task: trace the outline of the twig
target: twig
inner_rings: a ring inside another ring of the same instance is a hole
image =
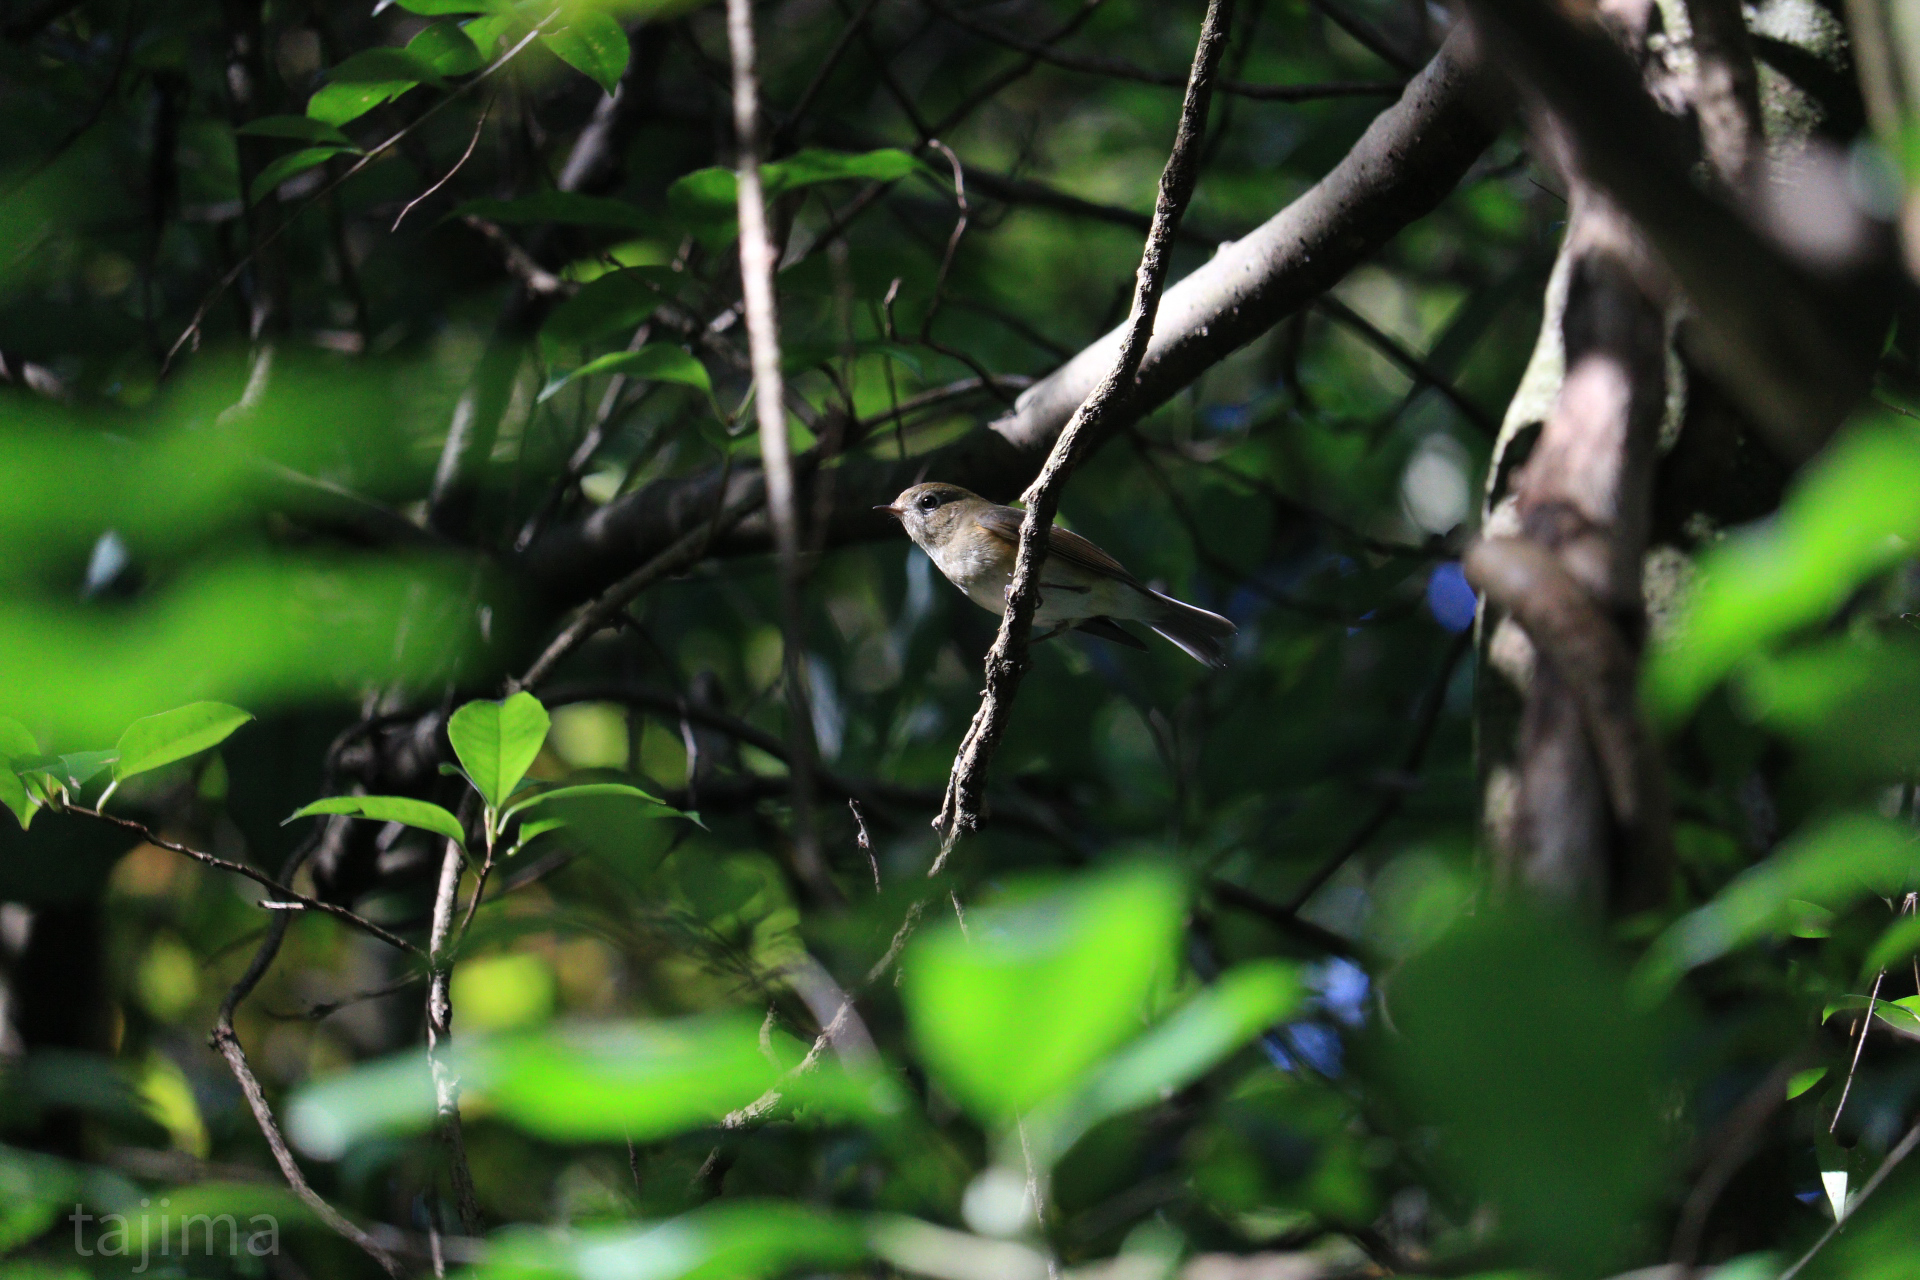
[[[247,969],[222,1001],[208,1042],[224,1059],[239,1085],[276,1162],[293,1193],[333,1230],[373,1258],[391,1276],[399,1278],[405,1272],[396,1258],[313,1190],[295,1160],[235,1032],[234,1017],[239,1004],[251,994],[276,958],[292,917],[277,912]],[[291,880],[318,842],[317,836],[302,843],[289,858],[281,874]]]
[[[1846,1080],[1829,1127],[1830,1134],[1835,1131],[1849,1096],[1872,1023],[1878,995],[1886,973],[1884,967],[1878,974],[1873,985]]]
[[[783,663],[788,706],[795,870],[812,889],[829,901],[838,898],[818,848],[813,811],[812,778],[814,753],[802,655],[804,644],[799,533],[792,458],[787,429],[774,279],[777,258],[770,235],[759,169],[761,155],[759,93],[751,0],[726,0],[727,25],[732,74],[740,269],[767,502],[778,560],[783,629]]]
[[[255,882],[284,902],[297,904],[299,909],[320,912],[342,920],[390,945],[415,955],[425,955],[421,948],[344,907],[299,893],[255,868],[205,853],[159,835],[144,823],[80,806],[66,805],[64,811],[123,828],[138,834],[149,843],[183,855],[218,869],[238,874]],[[275,919],[282,922],[289,918],[284,909],[276,914]]]
[[[452,928],[459,883],[467,860],[460,842],[448,839],[443,854],[433,907],[429,946],[429,989],[427,1003],[427,1054],[434,1087],[436,1107],[441,1138],[448,1150],[450,1182],[464,1233],[477,1236],[481,1230],[479,1203],[465,1151],[459,1111],[459,1079],[445,1058],[443,1046],[451,1031],[452,1011],[450,997]]]
[[[977,828],[987,770],[1026,667],[1033,614],[1039,599],[1039,563],[1065,481],[1077,461],[1084,440],[1104,434],[1106,418],[1130,387],[1148,344],[1168,268],[1174,231],[1197,183],[1199,158],[1211,90],[1230,19],[1231,0],[1210,0],[1196,49],[1174,146],[1160,182],[1152,225],[1137,272],[1131,320],[1109,373],[1075,413],[1054,444],[1040,475],[1028,490],[1017,558],[1001,627],[986,662],[987,689],[956,758],[941,813],[934,822],[942,832],[942,848],[928,874],[939,874],[960,834]]]
[[[1445,696],[1457,665],[1472,646],[1473,630],[1469,627],[1455,638],[1444,659],[1437,677],[1424,694],[1415,731],[1401,760],[1400,774],[1412,775],[1420,768],[1445,706]],[[1339,849],[1297,889],[1286,905],[1287,912],[1298,913],[1318,890],[1353,856],[1368,844],[1405,803],[1406,788],[1395,787],[1384,797],[1371,815],[1357,827]]]
[[[443,177],[402,208],[389,230],[390,234],[396,232],[404,219],[412,210],[445,186],[458,173],[475,151],[494,101],[491,97],[482,110],[469,143],[462,155]]]
[[[471,80],[458,87],[427,109],[416,119],[364,154],[352,165],[308,197],[272,231],[258,241],[221,278],[196,307],[194,315],[167,352],[162,362],[161,373],[164,377],[181,348],[196,335],[208,311],[260,252],[291,228],[301,212],[332,192],[468,91],[490,78],[531,44],[558,15],[557,11],[536,24],[528,34]]]
[[[1886,1157],[1855,1199],[1846,1214],[1836,1216],[1836,1220],[1796,1263],[1779,1276],[1777,1280],[1793,1280],[1832,1238],[1842,1229],[1845,1222],[1880,1185],[1899,1163],[1906,1159],[1920,1142],[1920,1124],[1916,1124]]]
[[[560,278],[544,268],[495,222],[472,214],[462,214],[461,222],[481,235],[498,249],[508,270],[531,295],[550,295],[559,293],[568,287]]]

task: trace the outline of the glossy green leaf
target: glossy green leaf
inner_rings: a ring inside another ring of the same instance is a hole
[[[448,721],[448,737],[470,781],[493,810],[500,810],[539,754],[551,723],[548,713],[536,698],[523,691],[503,701],[473,701],[459,708]]]
[[[544,402],[567,385],[581,378],[618,373],[633,379],[668,382],[693,387],[712,397],[711,380],[705,368],[698,359],[678,346],[658,342],[635,351],[613,353],[599,357],[555,379],[540,393],[539,400]]]
[[[333,144],[308,148],[277,157],[257,175],[249,190],[249,203],[258,204],[285,182],[323,164],[335,156],[354,149]]]
[[[4,806],[14,817],[23,831],[29,828],[33,817],[39,806],[29,794],[23,782],[10,766],[0,762],[0,806]]]
[[[912,1035],[929,1067],[953,1096],[981,1117],[1002,1122],[1075,1086],[1099,1060],[1138,1031],[1151,990],[1173,972],[1184,905],[1183,889],[1170,873],[1155,866],[1138,866],[1083,878],[1073,884],[969,913],[968,933],[952,924],[926,933],[903,959],[904,992]]]
[[[1650,655],[1644,685],[1650,708],[1669,723],[1687,714],[1710,689],[1752,655],[1762,652],[1784,635],[1828,616],[1865,581],[1911,554],[1920,532],[1920,428],[1886,414],[1851,427],[1802,473],[1778,516],[1763,527],[1739,533],[1702,556],[1692,596],[1677,627]]]
[[[250,713],[227,704],[211,701],[194,703],[136,721],[121,736],[116,748],[118,754],[112,771],[116,781],[181,760],[219,744],[254,717]]]
[[[541,329],[541,344],[550,359],[578,358],[577,348],[612,337],[625,339],[650,318],[685,278],[665,267],[625,269],[606,273],[591,281],[554,310]]]
[[[1790,1077],[1787,1085],[1786,1096],[1789,1101],[1806,1093],[1827,1076],[1828,1069],[1824,1067],[1813,1067],[1796,1072]]]
[[[338,127],[307,116],[277,115],[254,119],[234,131],[239,135],[289,139],[309,142],[334,144],[344,148],[352,147],[351,141]]]
[[[627,35],[618,22],[600,10],[581,6],[566,19],[566,25],[541,37],[541,41],[552,53],[600,85],[607,94],[614,93],[628,64],[630,51]]]
[[[1793,922],[1793,902],[1798,899],[1836,912],[1869,894],[1898,894],[1920,887],[1920,849],[1911,828],[1873,815],[1854,813],[1832,818],[1796,835],[1771,857],[1739,876],[1710,902],[1683,917],[1664,932],[1642,958],[1635,984],[1646,998],[1659,998],[1683,973],[1758,940],[1786,930]]]
[[[563,828],[567,825],[565,819],[549,818],[535,821],[524,822],[519,829],[515,843],[508,852],[509,856],[515,855],[542,836]]]
[[[548,222],[625,230],[648,230],[656,221],[634,205],[618,199],[589,196],[568,192],[549,191],[510,200],[484,199],[468,201],[456,207],[448,216],[453,219],[468,214],[508,225],[528,225]]]
[[[396,822],[448,838],[465,847],[465,832],[457,817],[439,805],[407,797],[379,796],[337,796],[323,799],[304,806],[289,817],[287,823],[306,817],[324,815],[348,815],[386,822]]]
[[[421,59],[441,76],[460,76],[479,70],[486,62],[486,58],[457,22],[451,19],[443,19],[429,25],[408,42],[405,52]]]
[[[512,5],[511,0],[394,0],[397,7],[417,15],[433,17],[469,15],[511,11]]]
[[[16,720],[0,715],[0,803],[13,813],[23,830],[27,829],[39,806],[12,767],[13,760],[34,758],[41,753],[33,734]]]
[[[592,797],[628,797],[677,813],[656,797],[636,787],[618,783],[585,783],[540,791],[523,797],[508,806],[501,815],[502,822],[533,807],[553,801]]]
[[[310,97],[306,114],[313,119],[337,126],[350,122],[377,106],[397,98],[419,84],[442,85],[441,74],[428,59],[404,49],[378,48],[355,53],[330,72],[327,83]]]

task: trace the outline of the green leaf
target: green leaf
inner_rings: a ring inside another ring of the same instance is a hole
[[[538,400],[544,402],[570,383],[582,378],[619,373],[634,379],[675,383],[696,388],[712,398],[711,380],[703,364],[684,349],[668,343],[647,344],[637,351],[613,353],[599,357],[551,381],[540,393]]]
[[[930,1069],[957,1100],[983,1118],[1003,1122],[1075,1086],[1096,1062],[1138,1030],[1153,985],[1173,972],[1185,896],[1170,872],[1151,866],[1137,866],[1082,879],[1068,886],[969,913],[969,936],[952,924],[918,940],[903,964],[904,993],[911,1033]]]
[[[515,15],[510,12],[502,12],[472,19],[463,24],[463,31],[485,57],[491,58],[498,50],[499,44],[510,28],[515,26]]]
[[[276,158],[257,175],[249,190],[249,203],[258,204],[285,182],[325,163],[334,156],[355,150],[350,147],[328,145],[303,149]]]
[[[427,59],[406,49],[376,48],[354,54],[332,70],[326,85],[309,97],[307,116],[338,127],[424,83],[438,87],[444,83],[438,70]]]
[[[1804,1094],[1820,1082],[1827,1074],[1828,1069],[1824,1067],[1814,1067],[1796,1072],[1789,1078],[1786,1094],[1787,1099],[1791,1100]]]
[[[289,139],[317,143],[330,143],[346,148],[352,147],[351,140],[335,126],[307,116],[275,115],[253,120],[237,129],[238,135]]]
[[[217,745],[254,718],[250,713],[225,703],[198,702],[136,721],[120,736],[113,772],[116,781],[175,762]]]
[[[1817,904],[1798,899],[1790,899],[1787,904],[1787,917],[1784,930],[1791,936],[1808,939],[1816,939],[1830,936],[1835,913]]]
[[[563,28],[541,37],[542,43],[558,57],[599,84],[608,95],[614,93],[628,64],[630,49],[627,35],[617,21],[598,9],[581,8],[575,11]]]
[[[722,167],[709,167],[685,175],[668,186],[667,197],[669,208],[681,219],[692,224],[731,224],[737,217],[737,181],[733,170]]]
[[[885,1078],[856,1079],[828,1063],[782,1082],[783,1068],[798,1063],[806,1048],[785,1032],[773,1031],[769,1039],[776,1065],[763,1050],[759,1018],[727,1015],[673,1021],[548,1028],[539,1032],[494,1040],[455,1040],[452,1060],[465,1092],[485,1100],[492,1113],[537,1136],[560,1142],[619,1140],[650,1141],[714,1123],[780,1084],[784,1093],[844,1111],[885,1114],[900,1104]],[[336,1159],[354,1143],[380,1133],[419,1131],[432,1122],[435,1108],[425,1056],[407,1055],[346,1072],[299,1090],[288,1113],[294,1141],[315,1158]]]
[[[400,9],[422,16],[437,17],[510,12],[512,7],[510,0],[394,0]]]
[[[0,1256],[43,1236],[55,1223],[62,1210],[73,1212],[70,1205],[83,1194],[82,1166],[75,1166],[60,1158],[7,1146],[0,1146]],[[77,1271],[59,1273],[50,1266],[38,1275],[57,1277],[84,1274]],[[23,1271],[18,1273],[25,1280],[28,1273]]]
[[[506,1280],[510,1277],[630,1277],[648,1280],[768,1280],[788,1274],[858,1274],[867,1250],[866,1229],[854,1219],[834,1217],[802,1203],[731,1198],[711,1203],[665,1222],[586,1227],[562,1232],[523,1226],[508,1228],[490,1240],[486,1263],[474,1274],[474,1280]],[[1012,1280],[1003,1273],[975,1272],[1002,1280]]]
[[[52,757],[35,757],[14,761],[14,770],[19,774],[40,773],[69,788],[79,788],[116,762],[117,753],[113,751],[74,752]]]
[[[516,854],[541,836],[567,826],[565,819],[549,818],[523,823],[520,827],[517,840],[509,852],[509,856]]]
[[[656,220],[632,204],[617,199],[551,191],[509,200],[482,199],[465,202],[450,212],[449,218],[471,215],[508,225],[521,225],[554,222],[565,224],[642,231],[652,228]]]
[[[1650,708],[1667,723],[1678,722],[1717,683],[1751,657],[1789,633],[1827,617],[1865,581],[1913,553],[1913,541],[1920,536],[1920,430],[1887,414],[1851,427],[1802,473],[1776,519],[1728,539],[1700,559],[1696,587],[1678,625],[1651,655],[1643,685]]]
[[[501,815],[502,822],[533,807],[552,801],[578,798],[622,796],[636,799],[678,813],[656,797],[636,787],[618,783],[588,783],[561,787],[536,793],[511,804]]]
[[[394,822],[449,838],[465,848],[465,832],[457,817],[439,805],[413,798],[388,796],[336,796],[310,803],[292,814],[282,825],[304,817],[324,815],[343,815],[363,817],[377,821]]]
[[[539,754],[551,723],[548,713],[534,696],[523,691],[503,701],[473,701],[458,709],[449,720],[448,735],[455,752],[472,783],[492,810],[499,811]]]
[[[627,336],[648,319],[684,278],[666,267],[628,268],[604,274],[588,283],[554,310],[541,329],[540,342],[550,361],[573,355],[575,349],[614,335]]]
[[[32,733],[16,720],[0,715],[0,758],[8,761],[39,756],[40,748]]]
[[[1255,961],[1236,967],[1099,1067],[1078,1094],[1053,1107],[1043,1106],[1028,1117],[1027,1132],[1037,1164],[1049,1166],[1094,1126],[1111,1117],[1152,1104],[1188,1084],[1286,1017],[1299,1004],[1301,988],[1296,967],[1277,961]]]
[[[1868,894],[1898,894],[1920,885],[1920,855],[1912,828],[1869,814],[1844,814],[1799,833],[1771,857],[1740,875],[1710,902],[1676,921],[1650,946],[1635,975],[1636,990],[1645,998],[1659,998],[1685,973],[1759,939],[1784,931],[1793,921],[1793,902],[1798,899],[1837,912]]]
[[[1862,963],[1861,972],[1863,978],[1869,978],[1880,971],[1891,968],[1920,951],[1920,916],[1908,915],[1901,917],[1888,927],[1868,952]]]
[[[889,182],[908,177],[920,164],[910,153],[896,149],[881,149],[859,154],[834,152],[820,149],[805,149],[784,160],[762,166],[763,185],[769,198],[794,190],[831,181],[855,180]]]
[[[441,76],[460,76],[476,71],[485,65],[486,58],[457,21],[444,19],[429,25],[407,43],[406,52],[421,59]]]
[[[0,804],[12,813],[23,831],[28,829],[39,805],[28,793],[22,781],[9,765],[0,764]]]

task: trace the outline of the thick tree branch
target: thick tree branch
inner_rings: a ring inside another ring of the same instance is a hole
[[[1438,206],[1497,135],[1506,118],[1506,105],[1463,34],[1455,33],[1391,108],[1381,114],[1343,160],[1300,199],[1166,290],[1138,375],[1089,448],[1138,421],[1214,365],[1317,297],[1409,224]],[[840,501],[825,536],[829,545],[898,535],[891,522],[865,508],[889,500],[924,472],[1002,501],[1018,493],[1036,474],[1062,428],[1112,365],[1123,333],[1116,329],[1022,395],[1011,413],[954,444],[915,458],[849,455],[837,466]],[[658,481],[617,500],[575,524],[557,527],[532,545],[520,563],[532,588],[564,604],[584,599],[651,558],[709,517],[724,486],[733,492],[752,482],[749,473],[725,477],[718,470]],[[720,554],[758,553],[770,545],[765,519],[754,515],[714,543]]]

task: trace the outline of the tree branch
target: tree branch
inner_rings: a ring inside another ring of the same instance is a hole
[[[1006,607],[996,640],[986,659],[987,690],[956,757],[945,802],[934,824],[942,830],[942,848],[928,874],[938,874],[958,837],[977,828],[987,773],[1026,668],[1032,620],[1040,596],[1039,565],[1067,477],[1133,380],[1147,349],[1169,266],[1174,233],[1196,185],[1214,77],[1231,20],[1232,0],[1209,0],[1194,56],[1174,146],[1160,181],[1153,221],[1136,276],[1132,313],[1110,371],[1062,430],[1037,480],[1024,495],[1027,504]]]

